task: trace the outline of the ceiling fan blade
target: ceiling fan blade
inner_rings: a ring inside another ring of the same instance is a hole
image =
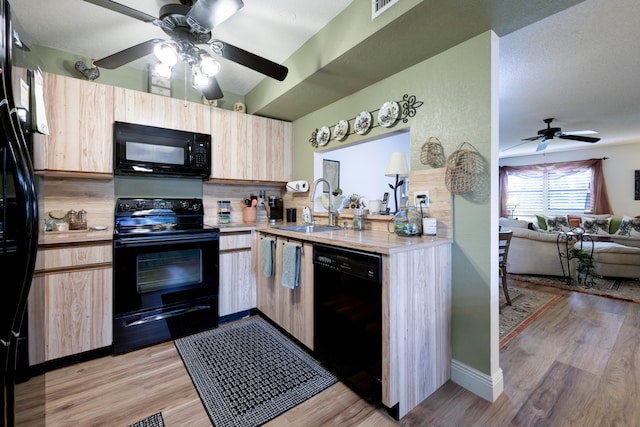
[[[153,22],[157,20],[157,18],[137,10],[121,4],[114,1],[108,0],[83,0],[86,2],[102,7],[145,22]]]
[[[283,81],[286,77],[288,73],[288,68],[262,57],[222,41],[218,40],[211,40],[210,45],[213,52],[225,58],[261,73],[276,80]]]
[[[501,153],[504,152],[514,149],[523,145],[528,144],[526,143],[530,141],[523,141],[525,142],[521,142],[506,148],[502,150],[500,150]]]
[[[580,130],[582,131],[577,131],[561,132],[561,135],[590,135],[597,134],[598,132],[591,130]]]
[[[536,152],[539,152],[545,150],[550,140],[551,139],[544,139],[539,143],[537,149],[536,147]]]
[[[245,5],[241,0],[198,0],[188,13],[187,17],[192,25],[197,28],[200,32],[206,33],[233,15]]]
[[[204,96],[207,100],[215,100],[223,98],[223,93],[215,77],[209,77],[209,81],[206,87],[202,88],[202,92]]]
[[[525,138],[521,140],[523,141],[535,141],[542,137],[542,136],[538,135],[540,136]]]
[[[155,45],[163,41],[162,39],[152,39],[133,46],[93,62],[94,65],[107,69],[114,69],[138,59],[143,57],[153,52]]]
[[[574,140],[591,143],[594,143],[600,140],[600,138],[591,137],[576,135],[571,135],[563,134],[558,136],[559,138],[564,139]]]

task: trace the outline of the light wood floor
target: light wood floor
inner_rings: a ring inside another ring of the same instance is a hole
[[[563,297],[501,351],[501,366],[504,372],[505,391],[493,405],[450,382],[397,423],[382,410],[374,408],[339,383],[270,422],[267,426],[504,426],[512,425],[577,426],[621,426],[638,425],[640,418],[640,400],[637,395],[640,385],[640,305],[578,293],[567,293]],[[46,422],[32,420],[18,425],[75,426],[124,426],[157,412],[162,412],[166,426],[209,426],[210,422],[176,350],[171,342],[116,357],[107,357],[46,373]],[[25,415],[25,402],[19,402],[19,411]]]

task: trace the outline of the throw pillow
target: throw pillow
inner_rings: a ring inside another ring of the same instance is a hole
[[[621,236],[640,237],[640,219],[624,216],[622,219],[620,226],[615,234]]]
[[[582,217],[581,229],[582,227],[586,233],[598,235],[609,235],[611,217],[602,218],[598,218]]]
[[[616,233],[618,231],[622,221],[622,217],[616,216],[615,216],[611,218],[610,228],[609,233],[612,234]]]
[[[544,216],[540,215],[536,215],[536,216],[538,227],[541,230],[546,230],[546,220]]]
[[[566,216],[557,216],[553,217],[545,217],[546,227],[547,232],[568,232],[572,230],[569,224],[568,220]]]
[[[581,216],[568,214],[567,217],[569,224],[572,227],[570,228],[574,228],[579,227],[582,221],[582,217]]]
[[[524,228],[524,229],[528,228],[528,222],[529,221],[504,218],[500,218],[499,223],[500,225],[509,229],[518,228]]]

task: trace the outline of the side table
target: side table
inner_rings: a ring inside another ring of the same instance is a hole
[[[592,265],[592,260],[594,248],[594,239],[589,233],[567,232],[559,232],[557,239],[557,247],[564,278],[568,286],[572,284],[570,264],[571,259],[576,259],[576,279],[577,283],[582,283],[589,287],[593,286],[593,281],[589,279],[589,272]],[[584,244],[588,245],[586,251]],[[576,243],[571,245],[572,241]]]

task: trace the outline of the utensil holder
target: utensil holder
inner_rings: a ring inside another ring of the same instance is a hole
[[[243,207],[242,218],[243,216],[243,222],[248,223],[255,223],[257,218],[257,207]]]

